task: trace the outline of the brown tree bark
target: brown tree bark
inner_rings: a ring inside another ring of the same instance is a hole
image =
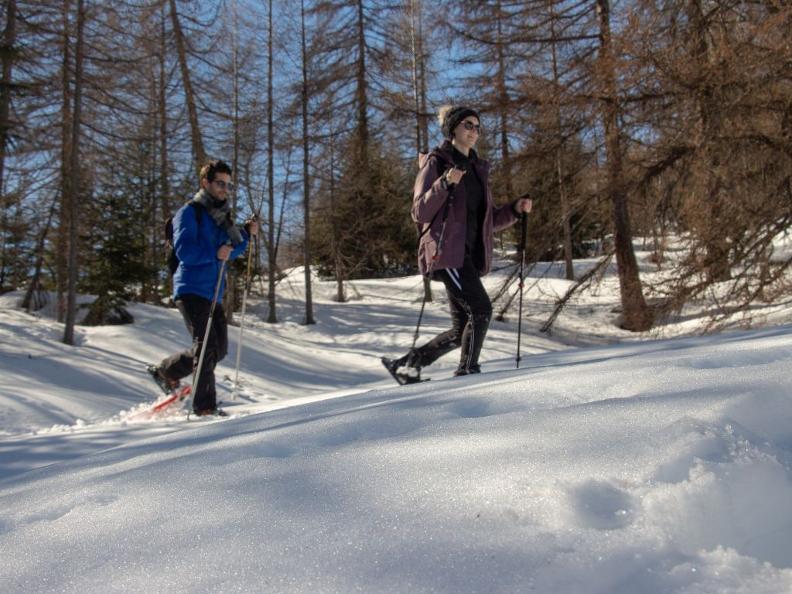
[[[610,0],[597,0],[597,13],[599,20],[600,44],[599,64],[603,87],[602,100],[602,120],[605,133],[605,143],[608,175],[607,189],[612,206],[614,238],[623,313],[622,327],[628,330],[638,332],[650,329],[653,322],[653,316],[644,299],[637,262],[632,243],[632,236],[625,184],[618,117],[619,111],[615,68],[610,25]]]
[[[69,216],[68,199],[69,191],[68,164],[70,159],[71,143],[72,100],[70,91],[71,77],[70,73],[71,65],[71,50],[69,13],[72,0],[63,0],[61,12],[63,29],[62,34],[61,87],[61,116],[60,120],[61,134],[60,174],[59,187],[60,200],[59,211],[59,223],[56,241],[56,282],[57,318],[58,322],[64,322],[66,317],[66,294],[68,282],[68,242]]]
[[[308,82],[308,58],[305,21],[305,2],[301,0],[301,46],[302,68],[301,104],[303,162],[303,224],[304,228],[303,249],[305,293],[305,314],[303,324],[310,325],[316,323],[313,311],[311,267],[310,230],[310,179],[309,175],[310,145],[308,126],[308,107],[309,99]]]
[[[558,64],[557,49],[556,16],[551,1],[550,6],[552,66],[556,123],[557,134],[556,139],[555,164],[559,199],[562,215],[562,228],[565,269],[565,279],[574,281],[573,248],[571,219],[572,211],[564,180],[563,159],[564,138],[562,125],[561,102],[561,87]]]
[[[510,101],[506,81],[506,63],[504,51],[506,43],[503,37],[502,9],[500,0],[496,4],[496,34],[495,45],[497,64],[495,79],[495,87],[497,99],[497,108],[500,121],[500,147],[505,195],[510,198],[514,196],[509,138],[510,131],[508,110]]]
[[[164,3],[162,7],[158,60],[159,69],[158,84],[158,120],[159,128],[160,202],[161,215],[158,220],[165,221],[171,215],[172,203],[172,193],[169,179],[170,171],[170,165],[168,145],[167,85],[166,62],[166,17]],[[172,275],[166,274],[166,288],[168,296],[172,294],[173,286]],[[155,236],[158,240],[158,245],[160,245],[159,231],[163,225],[157,225],[155,229]]]
[[[195,95],[192,84],[187,59],[186,44],[177,9],[175,0],[168,0],[175,39],[179,64],[188,112],[188,117],[190,125],[193,156],[195,161],[197,175],[207,159],[197,112]]]
[[[363,0],[357,0],[357,48],[358,52],[356,64],[356,81],[357,133],[360,169],[364,180],[368,180],[368,148],[369,140],[368,103],[368,91],[366,57],[365,24]]]
[[[39,306],[43,306],[46,300],[42,304],[38,299],[38,294],[41,289],[41,275],[43,267],[46,250],[46,239],[51,227],[54,216],[60,202],[56,198],[50,207],[47,220],[36,243],[36,248],[35,252],[36,256],[34,267],[33,274],[21,304],[22,308],[29,312],[38,309]]]
[[[74,345],[74,328],[76,320],[77,306],[78,255],[79,197],[81,186],[80,161],[80,134],[81,124],[84,46],[85,5],[83,0],[77,0],[77,21],[75,55],[74,93],[72,118],[71,147],[68,171],[69,179],[68,187],[69,221],[68,276],[67,304],[63,343],[70,345]]]
[[[416,137],[416,153],[428,152],[428,124],[425,111],[426,105],[425,56],[424,51],[422,1],[418,0],[411,0],[410,7],[413,93],[415,115]],[[430,279],[424,276],[423,281],[424,301],[431,302],[433,298]]]
[[[0,85],[0,196],[3,193],[6,151],[9,134],[11,129],[10,112],[12,85],[12,73],[15,56],[16,28],[16,0],[6,0],[6,23],[3,33],[2,45],[0,51],[2,62],[2,81]]]
[[[231,74],[232,90],[231,108],[232,112],[232,154],[231,161],[233,190],[231,194],[232,204],[232,212],[237,213],[238,209],[240,134],[240,75],[238,67],[239,59],[239,44],[238,31],[239,25],[237,0],[233,0],[231,4],[232,12],[232,70]],[[222,305],[229,325],[234,324],[234,312],[241,302],[239,290],[239,279],[237,274],[229,273],[227,277],[226,292]],[[252,249],[252,242],[248,249]]]
[[[267,78],[267,163],[268,197],[268,233],[269,237],[268,248],[268,323],[277,323],[276,306],[276,273],[277,269],[276,254],[276,242],[274,168],[274,135],[273,102],[273,33],[272,0],[268,0],[268,5]]]
[[[731,279],[730,251],[728,236],[724,234],[718,222],[723,220],[721,210],[721,195],[724,191],[715,172],[721,166],[720,148],[712,145],[721,130],[720,109],[716,104],[718,100],[709,71],[708,59],[707,22],[700,0],[689,0],[686,5],[687,16],[690,23],[691,33],[689,40],[690,52],[702,82],[696,97],[699,118],[698,129],[694,131],[694,139],[700,154],[702,168],[697,172],[703,192],[701,197],[707,210],[703,231],[706,235],[707,251],[703,262],[704,270],[710,282],[714,283]]]

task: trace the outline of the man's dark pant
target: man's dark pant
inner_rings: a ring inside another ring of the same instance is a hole
[[[197,366],[211,307],[211,301],[195,295],[183,295],[177,299],[176,304],[193,339],[192,349],[168,357],[161,362],[160,369],[163,375],[169,379],[179,380],[192,374]],[[193,410],[198,411],[216,409],[216,393],[214,371],[216,364],[226,356],[228,348],[227,323],[223,308],[219,303],[215,308],[201,371],[193,398]]]
[[[479,371],[479,358],[492,314],[492,306],[488,295],[481,281],[478,271],[470,258],[466,256],[462,269],[445,269],[437,272],[434,277],[444,283],[448,297],[452,323],[451,329],[438,335],[428,342],[415,350],[414,358],[408,363],[416,367],[425,367],[452,350],[462,347],[457,373],[474,373]]]

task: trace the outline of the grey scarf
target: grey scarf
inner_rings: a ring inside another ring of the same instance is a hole
[[[193,201],[203,206],[207,211],[209,215],[221,229],[225,230],[235,247],[244,241],[239,228],[235,226],[231,218],[231,207],[228,201],[221,202],[214,200],[206,190],[202,189],[193,196]]]

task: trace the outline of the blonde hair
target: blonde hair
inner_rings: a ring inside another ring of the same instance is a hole
[[[438,121],[440,126],[442,127],[445,121],[446,115],[455,107],[451,104],[447,104],[441,106],[438,111]]]

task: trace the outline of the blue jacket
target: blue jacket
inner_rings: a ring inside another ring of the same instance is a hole
[[[204,207],[200,209],[201,220],[199,225],[192,202],[188,202],[178,210],[173,219],[173,242],[179,265],[173,277],[174,289],[174,299],[187,294],[197,295],[211,301],[214,297],[215,289],[222,262],[217,259],[217,251],[223,244],[230,243],[229,235],[216,224]],[[229,259],[229,262],[244,253],[248,243],[248,234],[242,231],[244,241],[234,248]],[[218,303],[222,302],[222,298],[225,287],[225,275],[224,273],[218,297]]]

